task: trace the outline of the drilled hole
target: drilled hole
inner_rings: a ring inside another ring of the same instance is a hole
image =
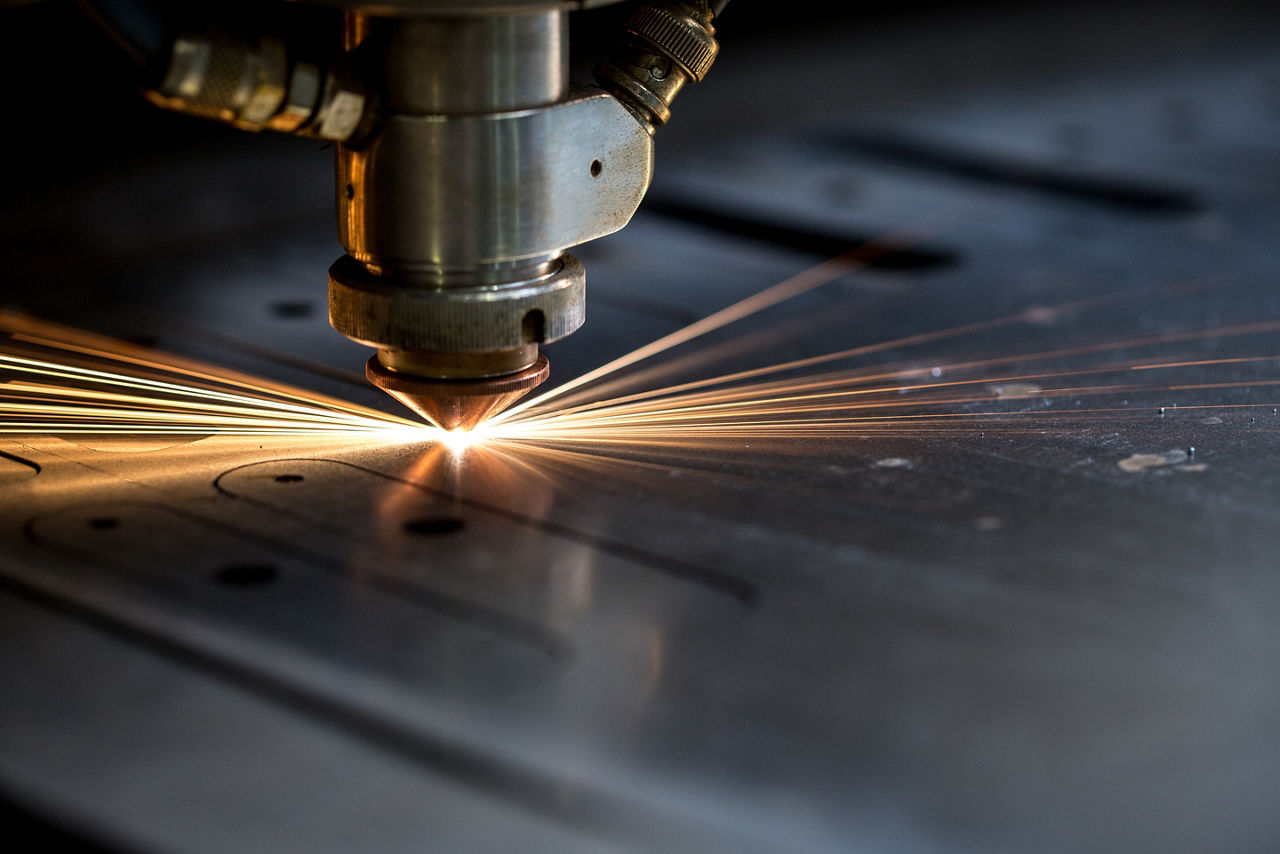
[[[880,160],[922,171],[1042,193],[1139,213],[1158,214],[1181,214],[1198,211],[1202,205],[1189,191],[1113,175],[1088,173],[1073,169],[1063,169],[1034,160],[903,136],[869,133],[818,134],[813,140],[822,148],[830,152]]]
[[[301,475],[295,474],[284,474],[274,477],[275,481],[281,483],[295,483],[303,481],[304,477]]]
[[[136,345],[147,348],[155,348],[158,344],[159,340],[156,335],[140,333],[126,336],[122,339]]]
[[[314,313],[314,304],[308,301],[278,301],[271,304],[271,311],[276,317],[284,319],[299,319],[311,317]]]
[[[238,564],[224,567],[215,572],[215,580],[220,584],[233,587],[253,587],[269,585],[275,582],[279,576],[278,568],[268,564]]]
[[[455,517],[445,516],[430,516],[406,521],[403,526],[405,531],[409,533],[425,535],[445,535],[460,532],[465,526],[464,520]]]
[[[532,343],[541,343],[545,341],[546,335],[544,313],[538,309],[534,309],[526,313],[522,321],[522,333],[524,341]]]
[[[758,242],[763,242],[828,258],[849,253],[851,248],[872,242],[872,235],[837,228],[833,229],[806,224],[789,224],[783,221],[773,221],[769,214],[758,215],[748,211],[734,211],[688,198],[650,198],[645,201],[645,209],[648,213],[689,223],[698,228],[717,231]],[[864,253],[862,263],[872,268],[902,271],[922,271],[953,266],[961,262],[959,253],[946,247],[915,244],[911,245],[891,246],[886,240],[879,239]]]
[[[344,188],[344,192],[346,199],[350,200],[354,199],[355,192],[354,187],[351,183],[347,183]]]
[[[114,517],[95,517],[88,521],[89,528],[100,530],[104,530],[116,528],[119,524],[119,520]]]
[[[603,170],[603,163],[599,158],[592,161],[590,168],[590,173],[593,178],[599,177]]]

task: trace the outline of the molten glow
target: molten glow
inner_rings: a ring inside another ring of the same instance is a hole
[[[472,430],[456,429],[451,431],[447,431],[436,428],[432,429],[431,437],[456,453],[460,453],[484,440],[487,432],[482,427]]]

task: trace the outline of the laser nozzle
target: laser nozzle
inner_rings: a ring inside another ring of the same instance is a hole
[[[367,363],[366,375],[370,382],[383,390],[436,426],[447,431],[470,431],[504,410],[546,380],[549,374],[549,363],[545,355],[539,354],[532,365],[512,373],[473,379],[442,379],[419,376],[390,369],[383,365],[375,354]]]

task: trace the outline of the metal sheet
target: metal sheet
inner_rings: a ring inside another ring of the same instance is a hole
[[[1008,392],[1000,405],[1025,412],[1024,430],[880,430],[847,439],[719,441],[693,448],[478,449],[459,458],[430,445],[218,437],[130,442],[26,436],[0,440],[0,669],[11,692],[0,706],[0,789],[19,807],[113,846],[151,850],[405,849],[844,850],[1270,850],[1277,835],[1279,601],[1275,362],[1181,366],[1153,390],[1104,398],[1132,415],[1078,418],[1102,397]],[[659,138],[656,195],[626,230],[579,252],[590,271],[585,329],[549,350],[557,383],[875,236],[908,226],[907,250],[673,355],[697,356],[654,382],[786,360],[1016,315],[1020,322],[870,354],[861,365],[931,366],[1008,355],[1010,376],[1046,367],[1036,355],[1075,346],[1117,363],[1141,354],[1195,361],[1280,355],[1276,332],[1232,337],[1212,330],[1277,320],[1280,57],[1262,39],[1264,12],[1176,3],[1142,54],[1112,57],[1106,28],[1145,22],[1144,10],[1073,13],[1035,9],[959,24],[941,10],[908,25],[891,15],[868,34],[807,32],[734,50],[727,16],[724,57]],[[61,197],[29,188],[3,211],[14,272],[3,299],[12,306],[379,406],[357,373],[365,353],[328,329],[322,314],[328,193],[280,192],[331,181],[325,152],[228,135],[199,159],[146,158],[80,179]],[[711,137],[776,90],[793,93],[768,124]],[[1160,349],[1118,342],[1206,330]],[[1080,355],[1051,359],[1051,368],[1080,369]]]

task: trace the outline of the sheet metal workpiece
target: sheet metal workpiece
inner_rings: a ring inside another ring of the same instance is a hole
[[[638,390],[886,342],[850,368],[949,384],[954,364],[996,357],[989,379],[1154,359],[1198,364],[1113,376],[1147,393],[1042,395],[955,407],[955,427],[924,431],[909,421],[858,439],[692,443],[664,433],[636,445],[483,443],[467,449],[359,438],[0,436],[0,808],[112,850],[147,852],[654,851],[694,852],[1274,852],[1279,835],[1280,477],[1274,323],[1280,320],[1280,51],[1269,6],[1180,1],[1164,5],[1156,27],[1148,5],[1031,2],[867,15],[857,3],[779,25],[762,3],[756,39],[741,35],[701,101],[663,130],[660,185],[618,236],[571,251],[592,271],[592,320],[551,356],[566,377],[606,363],[904,224],[921,224],[902,251],[659,363]],[[29,76],[48,135],[6,134],[0,144],[16,169],[4,195],[5,305],[106,335],[156,338],[162,350],[368,405],[383,395],[349,370],[372,354],[329,329],[316,274],[332,263],[332,154],[314,145],[214,133],[215,158],[195,126],[132,113],[128,146],[80,145],[74,173],[62,152],[83,142],[84,124],[42,75]],[[960,426],[1005,405],[1019,413],[1008,431]],[[761,105],[764,93],[785,93],[766,126],[733,121]],[[58,3],[0,13],[46,15],[58,33]],[[1099,384],[1073,376],[1039,381],[1047,388]],[[968,325],[972,334],[903,342]],[[1170,345],[1121,346],[1171,333]]]

